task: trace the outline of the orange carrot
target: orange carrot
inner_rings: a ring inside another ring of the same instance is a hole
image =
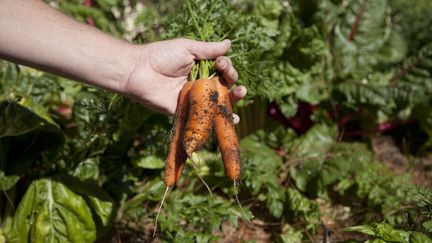
[[[229,91],[223,79],[219,78],[215,80],[216,85],[216,89],[219,95],[216,115],[214,123],[216,136],[224,164],[226,175],[231,179],[235,181],[239,179],[241,171],[241,165],[239,153],[239,148],[238,139],[235,130],[233,119],[233,114],[231,104],[229,97]]]
[[[174,129],[172,134],[170,146],[168,155],[166,160],[165,175],[164,181],[167,187],[173,186],[177,182],[181,175],[184,168],[187,156],[182,145],[183,137],[183,132],[185,128],[188,117],[190,107],[189,98],[190,91],[192,86],[193,82],[189,81],[183,87],[179,95],[177,107],[175,115]]]
[[[188,157],[191,158],[193,152],[199,150],[209,137],[212,131],[216,110],[216,106],[218,101],[218,94],[216,90],[216,82],[212,79],[200,79],[195,81],[190,91],[190,95],[189,99],[190,103],[190,109],[185,131],[184,132],[183,146]]]

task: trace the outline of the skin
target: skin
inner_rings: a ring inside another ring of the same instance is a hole
[[[216,68],[227,81],[230,87],[237,79],[238,75],[229,58],[223,56],[230,47],[230,40],[219,42],[202,42],[185,39],[177,39],[141,45],[134,45],[110,36],[90,26],[78,22],[61,13],[39,0],[0,0],[0,58],[80,81],[122,94],[137,100],[149,109],[169,115],[174,115],[180,90],[187,81],[190,70],[194,61],[201,59],[216,59]],[[246,96],[246,90],[243,86],[230,93],[230,97],[234,102]],[[239,120],[235,115],[234,120]]]

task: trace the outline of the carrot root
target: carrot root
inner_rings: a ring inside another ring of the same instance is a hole
[[[212,192],[210,188],[203,178],[201,176],[199,173],[199,169],[198,169],[197,165],[192,158],[192,157],[193,156],[189,157],[189,159],[196,172],[197,175],[202,182],[205,186],[209,192],[210,196],[213,197]]]
[[[251,223],[250,219],[249,218],[246,214],[239,200],[238,195],[238,182],[236,181],[235,180],[233,185],[234,187],[235,198],[244,216],[247,221],[247,222]]]
[[[176,184],[180,177],[184,168],[186,162],[187,156],[184,150],[183,145],[183,132],[185,128],[188,117],[190,105],[189,104],[189,95],[193,82],[187,82],[183,87],[179,94],[175,117],[174,125],[171,131],[171,143],[170,143],[168,155],[166,160],[165,175],[164,181],[166,186],[170,187]]]
[[[241,171],[241,164],[239,152],[239,145],[237,135],[236,135],[234,123],[232,118],[233,114],[230,100],[229,99],[229,91],[227,86],[225,82],[219,77],[215,77],[214,81],[216,85],[216,89],[219,95],[219,96],[214,123],[214,128],[220,151],[224,165],[225,171],[228,177],[234,181],[240,178]]]
[[[163,196],[162,200],[158,209],[157,214],[155,220],[154,227],[153,236],[154,238],[157,230],[157,226],[158,218],[160,213],[166,197],[167,197],[168,192],[170,187],[167,186]]]

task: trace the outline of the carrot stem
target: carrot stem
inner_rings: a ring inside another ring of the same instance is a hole
[[[199,72],[199,65],[195,64],[194,66],[193,64],[190,74],[190,80],[193,81],[197,80]]]
[[[204,40],[203,35],[197,21],[196,16],[193,11],[191,5],[190,0],[188,0],[187,3],[190,15],[191,15],[192,19],[197,30],[202,40]]]
[[[192,68],[189,76],[191,81],[194,81],[198,79],[206,79],[210,78],[210,74],[211,74],[215,73],[214,62],[213,60],[201,60],[197,62],[196,62]]]

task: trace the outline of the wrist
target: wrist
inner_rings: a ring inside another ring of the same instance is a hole
[[[135,51],[135,45],[124,42],[121,42],[118,47],[112,49],[116,51],[107,59],[103,68],[95,66],[95,70],[102,70],[102,72],[98,74],[95,85],[100,86],[103,88],[108,89],[115,92],[127,95],[128,91],[127,89],[127,85],[136,68],[137,64],[137,54]]]
[[[148,49],[146,45],[128,44],[127,48],[124,52],[128,54],[126,56],[127,62],[125,60],[123,64],[129,63],[123,66],[120,70],[124,72],[122,78],[120,81],[119,93],[121,93],[133,99],[137,100],[141,100],[144,96],[145,90],[142,89],[149,85],[145,84],[146,80],[151,80],[150,75],[151,75],[148,69],[149,66],[146,58]]]

